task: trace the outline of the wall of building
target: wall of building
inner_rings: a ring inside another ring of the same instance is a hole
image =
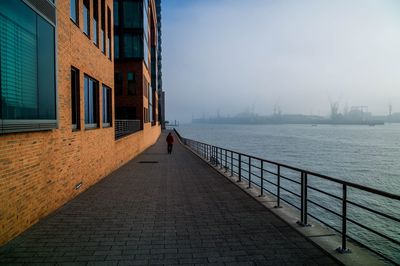
[[[80,12],[80,25],[79,29],[70,19],[69,10],[69,1],[57,1],[57,81],[58,119],[59,125],[57,129],[50,131],[19,133],[0,135],[0,245],[4,244],[24,231],[32,225],[64,204],[140,153],[155,142],[160,134],[160,126],[145,125],[143,130],[115,141],[114,135],[114,127],[102,128],[101,122],[99,128],[84,130],[83,74],[87,74],[99,81],[101,89],[101,83],[114,89],[114,63],[94,45],[92,40],[82,33],[82,12]],[[80,130],[73,131],[71,127],[71,87],[70,72],[72,65],[80,70],[80,106],[81,110],[80,119]],[[112,10],[113,0],[106,0],[106,4]],[[102,101],[100,92],[100,111]]]

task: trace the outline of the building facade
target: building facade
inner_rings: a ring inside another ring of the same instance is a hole
[[[141,129],[150,129],[155,126],[158,126],[158,95],[156,92],[158,79],[157,74],[157,48],[158,44],[157,33],[157,17],[155,4],[155,0],[114,0],[114,39],[116,40],[115,51],[115,57],[116,119],[123,120],[137,120]]]
[[[146,126],[137,131],[131,131],[118,138],[115,102],[114,65],[114,4],[112,0],[15,0],[11,1],[0,1],[0,93],[1,97],[0,124],[0,246],[15,237],[45,216],[49,214],[134,157],[155,142],[160,134],[160,126]],[[121,47],[127,51],[132,47]]]

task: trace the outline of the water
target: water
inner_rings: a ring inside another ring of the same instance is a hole
[[[190,124],[181,126],[177,129],[183,137],[196,140],[229,149],[297,167],[388,192],[399,195],[400,187],[400,124],[390,124],[375,127],[361,126],[320,125],[316,126],[306,125],[224,125]],[[390,236],[400,242],[400,225],[366,212],[354,206],[348,210],[349,218],[368,224],[373,228]],[[399,247],[380,237],[376,236],[348,222],[349,234],[362,242],[372,245],[400,264],[400,251]],[[400,203],[389,200],[363,192],[349,189],[349,199],[362,204],[400,218]],[[319,216],[323,215],[327,223],[340,230],[340,219],[317,207],[310,207],[310,212]],[[341,204],[318,193],[310,193],[310,198],[326,204],[339,213],[341,212]],[[326,188],[330,193],[341,195],[341,188],[316,179],[309,178],[310,183]],[[295,203],[296,199],[290,195],[285,194],[288,200]]]

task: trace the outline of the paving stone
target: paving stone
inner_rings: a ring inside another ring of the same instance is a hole
[[[16,239],[7,244],[0,255],[0,265],[13,265],[38,263],[64,265],[309,265],[338,265],[335,261],[311,244],[307,240],[229,181],[220,175],[207,164],[177,142],[171,155],[166,154],[165,139],[164,133],[157,143],[139,156],[126,164],[40,222]],[[139,164],[138,161],[157,161],[157,164]]]

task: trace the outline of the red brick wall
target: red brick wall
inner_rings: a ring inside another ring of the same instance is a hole
[[[80,7],[80,29],[69,19],[69,1],[57,1],[57,76],[58,114],[59,128],[51,131],[0,135],[0,245],[4,244],[21,233],[32,225],[96,183],[108,174],[137,155],[156,141],[160,134],[160,127],[145,125],[144,130],[115,141],[113,127],[84,130],[83,73],[87,74],[108,86],[114,89],[114,65],[89,38],[82,33],[83,23],[82,11]],[[71,131],[71,110],[70,71],[71,65],[80,70],[80,91],[81,95],[80,104],[81,109],[80,120],[81,130]],[[106,0],[106,4],[112,11],[112,0]],[[82,186],[78,190],[74,187],[81,182]],[[102,97],[100,92],[100,111]]]

